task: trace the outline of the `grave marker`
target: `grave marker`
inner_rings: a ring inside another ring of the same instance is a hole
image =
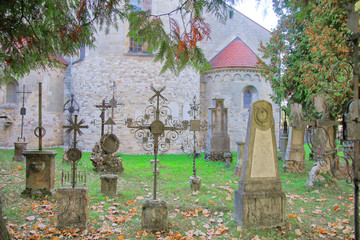
[[[243,164],[239,185],[239,189],[235,191],[235,219],[238,224],[247,228],[268,227],[281,226],[285,224],[285,195],[282,189],[279,172],[276,142],[272,107],[269,102],[261,100],[254,103],[250,109]]]

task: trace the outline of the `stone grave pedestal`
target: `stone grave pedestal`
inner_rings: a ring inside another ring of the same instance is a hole
[[[14,142],[14,154],[13,161],[15,161],[24,162],[26,159],[24,155],[23,154],[27,149],[27,143],[25,142]]]
[[[249,118],[245,149],[241,177],[239,184],[239,189],[235,191],[235,204],[234,209],[235,219],[238,224],[246,228],[253,228],[281,226],[285,224],[285,195],[282,189],[282,185],[280,180],[274,124],[272,106],[268,101],[257,101],[251,106]]]
[[[191,176],[190,179],[190,186],[193,192],[194,191],[199,191],[201,186],[201,178],[197,176],[195,177],[196,176]]]
[[[290,126],[288,145],[286,151],[283,168],[285,172],[294,173],[301,173],[305,172],[305,160],[304,139],[304,128],[299,128],[292,126]]]
[[[227,153],[231,154],[230,149],[230,138],[228,134],[228,108],[224,108],[224,99],[219,99],[215,98],[213,101],[214,108],[209,108],[209,120],[210,126],[214,126],[209,128],[209,134],[207,140],[207,147],[206,156],[205,156],[207,160],[216,161],[221,161],[225,162],[226,158],[225,157]]]
[[[142,216],[141,223],[142,227],[144,230],[148,230],[153,232],[166,230],[168,227],[168,209],[167,204],[164,200],[160,199],[152,199],[148,198],[143,201],[142,206]]]
[[[52,195],[54,190],[55,182],[54,178],[55,172],[55,157],[57,153],[56,151],[26,151],[22,154],[26,157],[26,189],[22,193],[22,195],[40,197],[47,195]]]
[[[245,142],[236,141],[237,147],[237,163],[235,167],[235,176],[240,176],[241,174],[242,165],[243,161],[243,158],[245,146]]]
[[[58,188],[57,191],[59,197],[57,201],[58,205],[58,222],[57,229],[71,228],[75,228],[86,229],[87,225],[88,216],[88,212],[87,205],[89,201],[88,196],[88,188]]]
[[[117,193],[117,184],[118,176],[114,174],[105,174],[100,177],[101,181],[101,194],[106,195],[115,196]]]
[[[283,160],[285,160],[287,146],[288,144],[288,133],[281,133],[280,138],[280,158]]]

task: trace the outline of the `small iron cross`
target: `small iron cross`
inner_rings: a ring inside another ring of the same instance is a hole
[[[21,125],[21,134],[20,138],[17,139],[19,140],[21,139],[25,141],[25,138],[23,136],[23,129],[24,117],[26,114],[26,109],[24,105],[25,98],[25,94],[29,94],[33,92],[29,91],[25,91],[25,85],[23,85],[23,90],[21,92],[17,92],[17,93],[22,94],[22,106],[20,110],[20,115],[22,116]]]
[[[110,119],[107,121],[109,126],[110,124],[111,126],[111,133],[113,133],[113,125],[115,125],[114,118],[114,110],[117,106],[122,105],[124,104],[122,103],[118,103],[116,99],[115,98],[115,91],[117,86],[116,85],[114,81],[113,80],[112,91],[113,91],[112,98],[109,102],[111,109],[111,121]]]
[[[83,128],[88,128],[87,124],[86,126],[83,125],[85,121],[82,119],[79,123],[77,117],[79,116],[75,115],[74,117],[74,121],[70,118],[68,120],[70,124],[71,125],[65,126],[62,127],[66,129],[66,133],[69,134],[73,131],[74,131],[74,136],[73,147],[67,150],[68,159],[72,161],[72,187],[75,188],[76,184],[77,161],[81,159],[82,154],[80,150],[76,148],[77,142],[77,134],[81,135],[83,134],[81,130]]]
[[[111,105],[106,103],[104,98],[104,100],[103,100],[101,105],[95,105],[95,107],[97,107],[101,112],[100,116],[101,120],[101,138],[104,134],[104,130],[105,120],[105,113],[107,109],[111,108]]]
[[[160,136],[164,135],[165,131],[171,131],[176,134],[180,134],[176,131],[186,130],[188,126],[188,122],[184,120],[180,126],[180,124],[172,126],[166,126],[166,121],[165,124],[160,120],[160,99],[166,102],[166,98],[160,94],[165,90],[165,86],[159,90],[157,90],[151,86],[151,90],[156,93],[149,99],[151,104],[155,103],[154,101],[156,98],[155,116],[155,120],[149,124],[144,124],[143,120],[140,125],[137,121],[135,124],[131,118],[127,120],[127,127],[130,128],[140,130],[149,130],[153,137],[153,149],[155,162],[154,163],[154,189],[153,191],[154,195],[154,199],[156,199],[157,177],[157,157],[159,149],[159,140]],[[143,144],[148,142],[148,134],[141,135],[143,136],[142,141],[143,139]],[[165,144],[170,144],[170,138],[165,138]],[[147,113],[144,117],[144,119],[149,120],[150,117]]]

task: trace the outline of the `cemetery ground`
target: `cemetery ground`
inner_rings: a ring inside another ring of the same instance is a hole
[[[225,163],[204,161],[204,155],[197,162],[197,175],[202,178],[201,188],[200,192],[190,192],[189,178],[192,174],[192,160],[186,154],[176,155],[167,154],[159,156],[160,164],[160,175],[158,179],[158,198],[164,199],[168,204],[168,213],[169,227],[167,231],[153,233],[141,231],[141,202],[148,197],[152,197],[153,185],[153,166],[149,163],[153,156],[145,155],[121,155],[125,171],[119,175],[116,197],[108,197],[100,194],[100,179],[101,173],[94,172],[90,159],[90,153],[84,153],[78,170],[87,170],[87,185],[89,189],[88,220],[88,226],[87,230],[74,229],[58,230],[56,226],[57,222],[57,214],[56,195],[44,199],[24,198],[20,194],[25,188],[25,162],[12,162],[13,150],[0,150],[0,185],[5,194],[5,207],[4,212],[8,229],[13,239],[350,239],[354,238],[353,224],[354,208],[353,184],[348,184],[344,181],[339,181],[324,183],[320,183],[313,187],[304,186],[308,178],[308,173],[302,174],[293,174],[280,172],[283,189],[286,195],[286,225],[282,227],[265,229],[243,229],[237,225],[233,218],[234,208],[234,192],[238,186],[239,177],[233,176],[236,163],[236,152],[230,168],[225,168]],[[61,169],[70,170],[70,164],[62,164],[63,149],[56,148],[56,170],[55,176],[56,188],[61,187]],[[306,170],[309,171],[315,162],[307,160]],[[281,170],[283,161],[279,161]]]

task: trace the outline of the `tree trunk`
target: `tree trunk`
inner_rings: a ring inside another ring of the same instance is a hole
[[[3,193],[0,189],[0,240],[11,240],[9,232],[7,230],[5,220],[4,220],[2,211],[4,203],[3,201],[4,197],[3,198]]]

